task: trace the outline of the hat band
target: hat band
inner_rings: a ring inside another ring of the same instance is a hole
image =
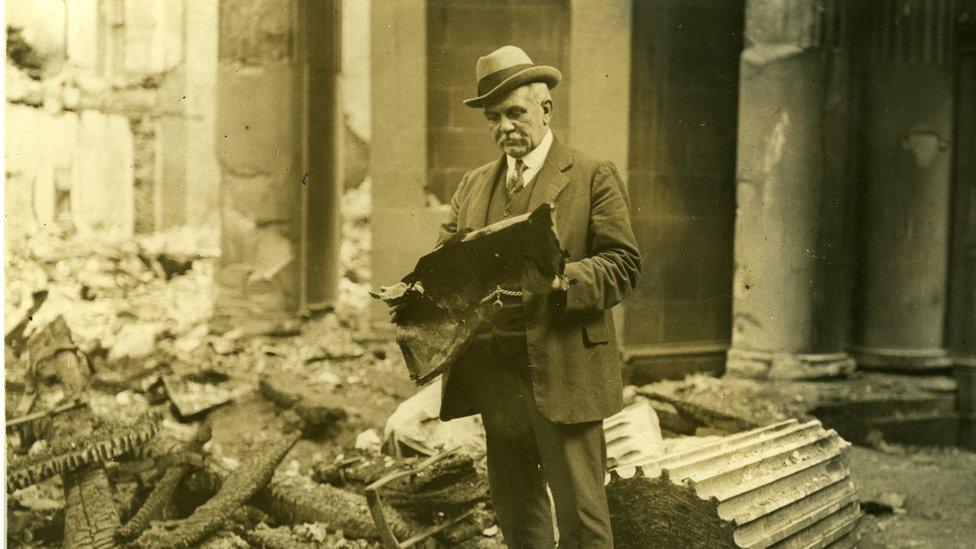
[[[524,70],[536,66],[530,63],[525,63],[512,66],[489,74],[480,79],[478,83],[478,93],[480,97],[484,95],[512,76]]]

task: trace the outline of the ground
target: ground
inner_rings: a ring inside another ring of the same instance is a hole
[[[896,451],[883,451],[855,446],[850,453],[851,474],[860,489],[862,501],[873,501],[885,494],[896,494],[906,496],[903,513],[897,514],[867,515],[863,527],[865,548],[967,548],[976,546],[976,454],[954,449],[912,449],[903,453]]]

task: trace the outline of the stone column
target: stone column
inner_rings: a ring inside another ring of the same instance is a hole
[[[425,0],[403,0],[399,1],[375,1],[371,3],[370,25],[371,29],[372,139],[370,147],[370,172],[372,179],[372,274],[374,286],[393,284],[412,270],[418,258],[431,250],[436,240],[437,226],[447,215],[447,207],[427,207],[424,189],[428,165],[427,124],[427,6]],[[370,317],[380,326],[389,327],[387,309],[381,302],[373,300]]]
[[[299,87],[301,72],[295,45],[297,3],[293,0],[220,0],[217,99],[217,157],[220,165],[221,225],[221,261],[217,275],[220,292],[217,304],[217,316],[243,317],[281,313],[295,314],[298,310],[300,298],[300,271],[299,250],[302,185],[300,137],[302,133]]]
[[[953,65],[950,61],[955,24],[954,3],[937,0],[880,0],[872,3],[870,44],[865,48],[866,100],[865,148],[866,166],[862,238],[863,253],[858,277],[854,355],[861,367],[915,370],[948,366],[945,340],[946,288],[953,121]]]
[[[846,354],[848,315],[846,234],[849,216],[847,187],[850,183],[848,164],[850,85],[847,2],[823,0],[748,0],[746,10],[746,46],[741,59],[737,169],[737,213],[735,226],[732,348],[728,352],[727,371],[734,375],[780,378],[797,378],[833,375],[853,370],[853,360]]]

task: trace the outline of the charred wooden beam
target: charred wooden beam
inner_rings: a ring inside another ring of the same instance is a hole
[[[261,492],[255,500],[258,506],[283,523],[291,524],[317,522],[322,523],[331,531],[341,530],[346,537],[360,539],[379,540],[379,534],[373,522],[364,496],[325,484],[319,484],[304,476],[290,476],[278,474],[266,489]],[[389,508],[387,518],[392,527],[399,535],[408,536],[413,530],[394,510]]]
[[[116,534],[116,540],[127,541],[134,539],[149,527],[150,521],[165,517],[167,509],[173,508],[174,495],[178,493],[184,478],[194,468],[188,461],[170,465],[156,484],[143,504],[135,514]],[[207,426],[199,426],[190,441],[183,443],[169,437],[158,436],[147,448],[151,448],[154,454],[150,457],[159,457],[161,452],[177,457],[198,452],[211,437],[211,429]]]
[[[65,514],[64,547],[71,549],[105,549],[117,547],[113,534],[119,526],[119,516],[113,500],[108,480],[103,468],[97,467],[68,473],[63,476],[65,499]]]
[[[420,462],[415,459],[406,459],[389,466],[383,459],[370,459],[364,456],[338,463],[318,466],[313,475],[315,480],[360,493],[369,485],[386,476],[401,472],[412,471],[383,485],[383,500],[391,506],[413,516],[428,517],[443,512],[455,512],[460,508],[467,508],[487,499],[487,480],[478,474],[471,457],[457,453],[443,458],[426,467],[413,470]]]
[[[246,461],[225,480],[217,494],[211,499],[196,509],[190,517],[177,522],[171,530],[161,531],[155,528],[145,532],[134,543],[141,547],[168,547],[181,548],[190,547],[233,520],[234,512],[270,481],[279,462],[302,435],[300,431],[295,430],[284,434],[264,445],[262,450]]]
[[[149,413],[131,423],[123,424],[111,422],[102,422],[96,425],[91,433],[82,433],[52,445],[48,450],[36,455],[13,459],[8,463],[7,480],[6,484],[8,493],[25,487],[56,475],[70,472],[95,463],[103,463],[127,453],[151,440],[157,431],[159,419],[157,414]]]
[[[451,366],[470,343],[473,327],[482,319],[484,299],[501,287],[540,293],[547,291],[552,280],[563,271],[564,259],[553,226],[551,205],[543,204],[532,212],[493,224],[473,232],[460,232],[437,249],[421,258],[412,272],[399,283],[373,296],[389,304],[398,306],[397,341],[403,353],[412,379],[419,384],[425,383]]]
[[[616,545],[623,548],[659,545],[698,547],[836,547],[854,546],[858,538],[857,527],[861,516],[855,487],[851,481],[846,459],[847,443],[831,430],[825,430],[818,421],[803,423],[791,420],[766,427],[732,435],[706,445],[666,456],[639,466],[611,471],[607,488]]]
[[[121,528],[116,533],[116,538],[120,543],[134,539],[149,527],[150,521],[164,517],[166,508],[170,503],[182,479],[190,470],[190,465],[180,464],[169,468],[158,481],[143,504],[132,518]]]
[[[303,385],[303,381],[299,378],[291,377],[286,374],[272,375],[264,375],[259,382],[259,390],[263,396],[283,408],[293,410],[298,417],[302,420],[304,429],[318,431],[329,427],[347,417],[347,412],[338,402],[335,398],[317,391],[307,391]]]

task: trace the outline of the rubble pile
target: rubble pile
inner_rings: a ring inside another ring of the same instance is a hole
[[[336,312],[292,324],[244,324],[222,332],[211,325],[214,261],[217,255],[207,234],[184,230],[131,239],[59,229],[31,236],[9,247],[5,309],[7,369],[8,542],[13,546],[49,546],[244,547],[255,543],[283,547],[317,546],[374,547],[381,539],[366,498],[366,483],[322,482],[314,470],[353,453],[373,463],[377,476],[408,471],[418,463],[416,458],[379,456],[379,437],[368,428],[378,428],[395,405],[415,391],[393,342],[374,340],[353,292],[347,292]],[[385,515],[400,536],[422,535],[444,518],[438,512],[478,511],[478,520],[456,525],[443,535],[458,543],[490,527],[483,473],[469,464],[469,480],[460,484],[450,505],[429,507],[442,495],[397,483]],[[347,220],[347,228],[358,231],[344,287],[367,288],[368,215],[364,212]],[[400,507],[407,510],[407,518],[394,522]],[[436,509],[431,514],[416,513],[417,508]]]

